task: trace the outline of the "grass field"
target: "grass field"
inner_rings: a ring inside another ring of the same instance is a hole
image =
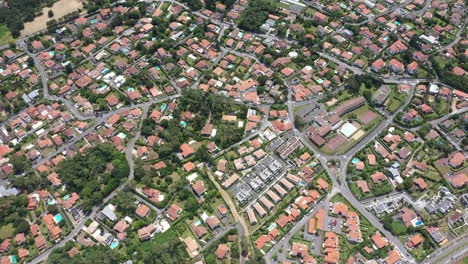
[[[13,38],[10,31],[9,30],[6,25],[0,25],[0,46],[7,44],[13,41]]]
[[[56,2],[51,8],[47,7],[42,10],[42,15],[38,16],[32,21],[24,24],[24,30],[22,30],[21,35],[23,37],[37,32],[43,30],[47,29],[47,22],[53,19],[57,19],[62,17],[72,12],[83,8],[83,0],[60,0]],[[54,16],[50,18],[48,16],[48,10],[53,10]]]
[[[12,224],[8,224],[10,225],[2,226],[0,229],[0,239],[2,240],[11,237],[13,234],[15,229],[14,228]]]

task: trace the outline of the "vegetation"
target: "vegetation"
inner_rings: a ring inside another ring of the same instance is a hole
[[[267,18],[269,13],[274,13],[276,10],[276,6],[274,2],[266,0],[259,0],[255,1],[250,1],[248,7],[244,10],[239,18],[239,28],[249,31],[255,32],[259,32],[261,25],[265,22]]]
[[[456,61],[464,61],[466,60],[462,57],[456,60],[448,60],[441,55],[435,55],[430,57],[435,70],[439,78],[445,83],[453,87],[461,90],[468,93],[468,89],[466,85],[463,85],[468,81],[468,77],[466,75],[462,76],[459,76],[452,73],[453,67],[458,66],[464,69],[463,65],[457,65]]]
[[[218,2],[226,6],[226,10],[231,8],[232,6],[236,1],[234,0],[222,0],[218,1],[214,0],[205,0],[205,7],[210,10],[215,11],[216,9],[216,3]]]
[[[138,254],[136,255],[138,259],[142,261],[142,263],[154,264],[158,264],[162,263],[167,264],[175,264],[184,263],[188,256],[185,246],[178,238],[177,234],[175,233],[173,229],[169,229],[169,230],[163,233],[158,233],[152,240],[139,244],[134,249]]]
[[[11,33],[6,25],[1,25],[0,23],[0,45],[4,45],[9,43],[13,41],[13,39]]]
[[[47,261],[48,264],[77,264],[81,263],[98,264],[109,264],[118,263],[122,262],[123,258],[118,252],[113,250],[108,247],[104,246],[91,247],[87,247],[81,250],[79,254],[73,257],[70,257],[67,252],[69,250],[72,248],[72,243],[67,243],[66,247],[60,247],[53,250]]]
[[[16,0],[14,1],[8,1],[8,7],[0,7],[0,24],[3,24],[7,26],[13,37],[18,37],[20,34],[20,32],[24,27],[23,23],[26,22],[32,21],[34,18],[45,5],[52,5],[55,0]]]
[[[64,160],[59,164],[57,172],[69,191],[79,193],[83,200],[83,209],[86,211],[103,200],[103,198],[109,194],[120,185],[121,180],[127,177],[129,172],[129,167],[124,155],[116,150],[108,143],[104,143],[88,149],[84,153],[77,155],[72,158]]]
[[[6,226],[9,224],[14,224],[16,229],[16,233],[19,232],[24,232],[25,227],[23,223],[24,221],[26,224],[26,230],[28,230],[29,225],[24,219],[28,212],[26,208],[28,201],[27,197],[24,195],[17,196],[12,196],[0,197],[0,227]]]

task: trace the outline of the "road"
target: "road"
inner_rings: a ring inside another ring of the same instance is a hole
[[[240,225],[236,228],[238,228],[239,242],[243,243],[240,241],[245,240],[249,241],[250,239],[249,227],[246,222],[244,217],[241,216],[238,211],[236,205],[232,199],[232,198],[229,193],[226,192],[220,185],[216,180],[211,171],[207,170],[207,174],[209,178],[213,184],[220,193],[222,197],[226,203],[229,209],[233,216],[235,221]],[[242,263],[245,263],[245,257],[242,257],[241,260]],[[253,248],[249,248],[251,249],[249,250],[253,252]]]

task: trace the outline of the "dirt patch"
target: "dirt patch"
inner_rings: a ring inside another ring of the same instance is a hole
[[[21,32],[21,36],[24,37],[32,34],[39,31],[47,29],[47,22],[53,19],[58,19],[68,14],[81,8],[83,8],[83,4],[84,0],[59,0],[50,8],[47,7],[42,10],[43,15],[36,17],[33,21],[25,23],[24,26],[25,29]],[[51,18],[48,17],[48,10],[52,10],[55,15]]]

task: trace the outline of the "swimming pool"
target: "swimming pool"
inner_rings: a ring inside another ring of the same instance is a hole
[[[202,223],[201,220],[199,220],[195,222],[194,225],[197,226],[198,226]]]
[[[119,244],[118,242],[114,242],[114,243],[110,245],[111,250],[112,249],[116,248]]]
[[[58,214],[54,216],[55,222],[59,223],[59,222],[63,220],[62,216],[59,214]]]
[[[11,255],[13,256],[10,256],[10,262],[13,263],[17,263],[17,260],[15,255]]]
[[[70,194],[69,196],[68,194],[64,196],[63,199],[66,200],[70,198]]]
[[[420,220],[416,222],[415,225],[415,226],[419,226],[423,225],[423,221]]]
[[[312,162],[311,165],[313,167],[314,167],[318,164],[316,162]]]
[[[319,79],[318,78],[317,83],[322,84],[323,82],[323,80],[322,79]]]
[[[127,135],[121,132],[121,133],[118,134],[118,138],[119,137],[123,139],[125,139]]]
[[[109,86],[105,85],[97,89],[100,91],[106,90],[105,89]]]
[[[167,107],[166,103],[165,105],[164,103],[161,107],[162,110],[165,110]]]
[[[129,93],[130,92],[132,92],[136,89],[132,88],[128,88]]]
[[[50,51],[49,54],[53,56],[55,55],[55,52],[54,51]]]
[[[180,124],[183,125],[181,126],[185,128],[187,124],[185,121],[181,121]]]
[[[359,160],[358,158],[354,158],[352,161],[353,164],[355,164],[360,161]]]
[[[272,223],[274,224],[271,224],[268,228],[269,231],[274,230],[272,229],[276,228],[277,224],[276,226],[276,223]]]

